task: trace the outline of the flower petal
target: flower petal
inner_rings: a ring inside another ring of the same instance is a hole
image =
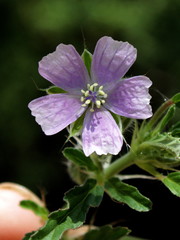
[[[82,104],[79,99],[74,97],[67,94],[51,94],[53,95],[49,95],[41,97],[30,102],[28,106],[32,112],[32,115],[36,117],[36,121],[40,126],[41,124],[42,129],[46,135],[52,135],[60,131],[79,118],[85,110],[85,108],[81,106]]]
[[[55,85],[67,91],[76,92],[82,89],[84,89],[89,81],[89,76],[84,64],[80,56],[72,45],[67,45],[61,44],[57,46],[56,51],[53,52],[42,58],[42,59],[39,63],[39,71],[40,75],[51,82]]]
[[[144,119],[148,118],[152,116],[152,110],[150,105],[149,104],[151,97],[148,92],[148,88],[150,87],[152,83],[150,79],[148,77],[144,76],[137,76],[131,78],[125,79],[119,82],[113,90],[109,93],[105,106],[106,107],[113,112],[120,115],[130,118],[140,119]]]
[[[84,121],[82,136],[83,149],[86,156],[88,156],[94,152],[95,152],[99,155],[105,154],[105,155],[109,153],[114,155],[118,154],[121,149],[123,142],[123,138],[119,128],[116,123],[112,116],[108,111],[103,108],[99,108],[101,109],[97,109],[93,112],[87,111]]]
[[[137,52],[135,48],[127,42],[116,41],[114,40],[110,37],[102,37],[98,42],[95,49],[93,56],[91,73],[93,81],[105,86],[108,89],[110,86],[115,84],[117,80],[118,80],[123,77],[126,72],[127,72],[134,62],[135,61]]]

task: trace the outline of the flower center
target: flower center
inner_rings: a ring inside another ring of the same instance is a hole
[[[102,104],[106,103],[105,102],[106,97],[107,99],[107,94],[102,90],[103,88],[103,86],[100,86],[96,83],[95,83],[91,85],[89,84],[87,84],[87,89],[86,91],[82,89],[81,91],[83,95],[81,97],[81,102],[83,102],[82,106],[84,107],[88,107],[86,106],[91,105],[91,107],[90,111],[93,112],[94,112],[94,107],[100,108]]]

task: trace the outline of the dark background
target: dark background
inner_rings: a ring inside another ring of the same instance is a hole
[[[66,130],[56,135],[49,137],[45,136],[28,110],[27,105],[31,100],[44,94],[37,90],[34,81],[41,89],[50,86],[48,82],[40,77],[37,70],[38,62],[44,56],[53,51],[59,43],[73,44],[81,54],[84,47],[84,38],[88,50],[92,52],[98,39],[106,35],[118,40],[127,41],[134,45],[138,50],[138,59],[127,75],[131,76],[145,74],[154,82],[151,91],[152,97],[152,104],[154,109],[167,98],[179,91],[180,85],[180,0],[118,0],[38,0],[11,0],[0,0],[1,41],[0,68],[1,73],[0,90],[0,155],[0,182],[9,181],[16,182],[29,188],[40,196],[41,192],[45,192],[48,208],[53,211],[62,205],[63,193],[74,185],[67,174],[65,162],[61,153],[67,134]],[[178,198],[174,196],[159,182],[147,180],[132,180],[128,182],[139,187],[140,191],[154,202],[153,210],[148,213],[138,213],[126,207],[112,202],[107,196],[96,214],[95,224],[100,225],[119,220],[121,225],[129,227],[134,235],[154,240],[169,239],[177,239],[180,235],[178,218],[180,211]],[[133,167],[125,172],[129,173],[141,173],[141,171]],[[88,219],[95,213],[91,210]]]

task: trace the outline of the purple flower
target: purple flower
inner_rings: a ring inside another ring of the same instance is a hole
[[[58,87],[64,89],[67,93],[47,95],[34,100],[28,105],[36,119],[37,123],[41,125],[42,129],[46,135],[51,135],[60,131],[75,121],[85,112],[85,115],[82,132],[82,137],[83,151],[87,157],[95,151],[98,155],[109,153],[116,155],[121,149],[123,142],[123,138],[120,130],[111,114],[108,110],[116,114],[130,118],[141,119],[145,119],[152,116],[151,106],[149,104],[151,96],[149,95],[148,90],[152,83],[146,76],[139,76],[123,79],[122,78],[126,73],[135,61],[137,52],[135,48],[127,42],[116,41],[109,37],[102,37],[97,43],[92,59],[91,72],[90,76],[80,56],[72,45],[68,45],[60,44],[53,53],[46,55],[39,63],[39,74]]]

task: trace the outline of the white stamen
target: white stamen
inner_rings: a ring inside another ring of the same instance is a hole
[[[92,108],[91,107],[90,112],[94,112],[94,109]]]
[[[85,92],[82,88],[81,91],[84,95],[85,93]]]
[[[87,105],[85,104],[80,105],[83,107],[87,107]]]
[[[101,101],[100,100],[96,100],[96,103],[95,101],[97,108],[99,108],[101,107]]]
[[[91,90],[89,91],[93,91],[94,89],[94,85],[95,84],[91,85],[89,89]]]
[[[89,96],[89,91],[87,91],[84,93],[85,97]]]
[[[105,102],[105,100],[101,100],[101,103],[104,104]]]
[[[101,90],[99,90],[98,93],[103,96],[105,95],[105,92]]]
[[[102,90],[103,88],[103,86],[101,86],[100,85],[99,90]]]
[[[82,103],[85,99],[82,95],[81,100]]]
[[[86,106],[87,105],[91,103],[91,100],[89,99],[85,101]]]

